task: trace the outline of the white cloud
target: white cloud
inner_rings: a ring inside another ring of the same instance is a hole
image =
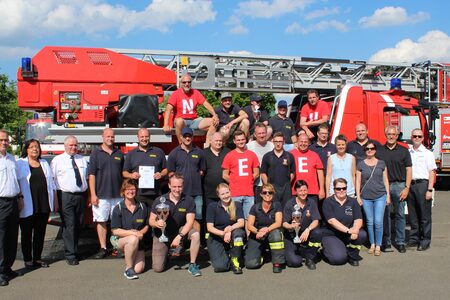
[[[297,11],[302,10],[309,4],[314,2],[314,0],[274,0],[270,1],[254,0],[239,2],[238,9],[234,12],[238,15],[247,16],[253,18],[271,18],[280,16]]]
[[[319,18],[327,16],[339,14],[340,13],[340,9],[337,7],[330,8],[326,7],[323,9],[317,10],[307,13],[305,17],[306,20],[310,20],[312,19]]]
[[[30,57],[34,55],[34,54],[39,50],[28,47],[14,47],[0,46],[0,60],[16,59],[19,57]],[[20,62],[18,60],[17,64],[19,65]]]
[[[230,27],[229,32],[232,34],[244,34],[248,33],[248,28],[245,27],[242,23],[240,18],[234,15],[232,15],[225,23],[226,25]]]
[[[151,29],[163,32],[169,31],[174,24],[183,23],[192,26],[215,20],[216,11],[214,11],[212,1],[204,0],[154,0],[142,11],[132,10],[122,5],[110,4],[105,0],[42,0],[38,2],[34,0],[1,0],[0,5],[0,39],[11,40],[38,37],[46,35],[65,33],[74,34],[86,34],[97,35],[109,30],[113,30],[124,36],[132,30]]]
[[[397,43],[394,48],[387,48],[379,51],[370,57],[369,61],[374,62],[419,62],[429,60],[439,62],[446,62],[450,61],[450,36],[442,31],[434,30],[435,31],[430,31],[420,38],[416,42],[410,39],[404,39]]]
[[[346,24],[336,20],[330,20],[328,21],[322,21],[315,24],[309,25],[305,27],[306,26],[301,26],[299,23],[295,22],[287,26],[285,30],[286,33],[293,34],[299,33],[303,34],[307,34],[314,31],[324,31],[329,29],[333,29],[342,32],[348,31],[348,27]]]
[[[383,8],[375,10],[375,12],[370,16],[363,17],[359,20],[359,24],[364,28],[375,27],[398,26],[396,25],[410,24],[417,23],[426,20],[430,18],[429,14],[421,11],[415,14],[409,15],[404,8],[400,7],[387,6]]]

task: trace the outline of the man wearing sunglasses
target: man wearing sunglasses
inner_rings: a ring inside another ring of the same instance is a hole
[[[388,126],[385,128],[386,144],[377,152],[377,158],[385,161],[387,169],[390,188],[390,193],[391,201],[394,207],[395,213],[395,243],[397,248],[400,253],[406,253],[405,238],[405,229],[406,225],[405,208],[411,182],[412,170],[412,165],[411,156],[408,150],[397,143],[399,133],[396,126]],[[391,206],[388,205],[385,211],[383,229],[383,242],[382,251],[391,252]]]
[[[407,202],[411,229],[409,237],[408,247],[417,247],[417,251],[425,251],[430,247],[431,239],[431,230],[432,224],[431,215],[431,211],[433,192],[433,185],[434,185],[436,165],[433,153],[423,145],[424,136],[422,130],[417,128],[412,131],[411,138],[413,144],[409,146],[409,150],[412,160],[412,176],[411,187]]]
[[[171,94],[168,101],[164,117],[164,122],[163,131],[168,135],[171,131],[169,124],[169,120],[172,110],[175,114],[174,125],[177,138],[179,143],[182,144],[181,129],[187,126],[193,130],[199,129],[201,130],[208,131],[206,136],[209,137],[216,131],[216,127],[219,123],[219,119],[212,106],[199,91],[191,88],[192,80],[190,74],[185,74],[180,78],[181,87]],[[209,112],[213,116],[210,118],[197,118],[197,105],[203,105]],[[206,144],[209,146],[209,140],[207,137]]]

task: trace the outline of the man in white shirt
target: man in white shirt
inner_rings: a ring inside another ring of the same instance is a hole
[[[433,191],[433,187],[435,179],[435,171],[437,167],[435,161],[433,153],[424,147],[423,143],[424,135],[422,130],[417,128],[412,131],[411,138],[413,144],[409,146],[409,151],[411,155],[412,163],[412,178],[410,190],[407,200],[408,209],[411,228],[409,238],[408,247],[417,247],[417,251],[425,251],[430,247],[431,239],[431,231],[432,225],[431,212]]]
[[[0,286],[8,286],[9,280],[20,275],[19,273],[15,272],[11,269],[16,257],[18,236],[18,232],[19,212],[23,205],[23,197],[19,196],[20,190],[18,182],[17,167],[16,161],[12,155],[6,152],[9,145],[9,133],[4,130],[0,130]]]
[[[78,247],[79,234],[84,218],[84,214],[86,203],[86,192],[88,188],[87,176],[88,174],[88,165],[86,160],[81,155],[77,154],[78,148],[78,142],[76,136],[66,136],[64,143],[65,152],[55,157],[51,162],[51,166],[55,179],[57,190],[61,191],[59,199],[60,203],[60,212],[63,223],[63,232],[64,250],[67,264],[73,266],[78,265],[77,251]]]

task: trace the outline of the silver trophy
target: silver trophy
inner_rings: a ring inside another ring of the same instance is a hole
[[[160,202],[157,206],[156,204],[156,210],[158,218],[166,222],[167,219],[169,215],[169,205],[168,205],[165,203],[166,201],[165,197],[160,197]],[[168,242],[168,238],[166,237],[164,233],[166,225],[161,229],[161,236],[159,237],[159,241],[162,242]]]
[[[292,213],[292,221],[295,222],[300,225],[301,223],[302,212],[300,211],[300,207],[297,203],[294,207],[294,211]],[[301,243],[301,241],[298,235],[299,233],[300,227],[296,227],[295,230],[295,237],[293,240],[294,243]]]

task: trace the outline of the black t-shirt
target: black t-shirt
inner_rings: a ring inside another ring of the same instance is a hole
[[[239,113],[241,109],[238,105],[234,104],[232,104],[229,112],[225,111],[221,105],[215,108],[214,109],[214,110],[218,116],[219,120],[219,128],[224,126],[231,122],[233,120],[239,117]]]
[[[292,144],[292,136],[296,136],[295,126],[293,122],[290,118],[281,119],[277,114],[276,116],[271,117],[269,120],[269,124],[272,128],[273,129],[273,133],[279,132],[283,133],[284,138],[286,144]]]
[[[114,207],[111,218],[111,229],[119,228],[127,230],[135,229],[136,230],[140,230],[144,228],[148,223],[148,215],[149,215],[147,207],[143,204],[136,200],[136,207],[134,212],[129,211],[126,206],[124,201],[122,201]]]
[[[208,205],[206,213],[206,223],[213,223],[215,228],[220,230],[224,230],[228,226],[235,224],[239,219],[244,219],[242,207],[241,203],[235,202],[236,208],[236,221],[231,220],[229,215],[221,204],[220,202],[213,202]]]
[[[276,186],[281,187],[285,185],[290,183],[290,174],[295,174],[296,169],[295,160],[293,156],[290,152],[284,151],[280,157],[277,156],[273,150],[265,154],[263,157],[261,165],[261,173],[265,173],[268,177],[268,182]]]
[[[272,202],[272,204],[270,209],[266,214],[264,211],[262,207],[262,202],[255,204],[251,207],[249,214],[255,216],[255,225],[254,225],[258,230],[264,227],[267,227],[271,225],[275,222],[275,216],[277,212],[282,212],[281,204],[278,202]]]
[[[396,146],[391,150],[385,145],[377,149],[376,157],[384,161],[387,167],[388,175],[389,182],[406,182],[406,167],[411,167],[412,163],[411,156],[408,150],[404,147],[396,143]]]
[[[368,139],[368,140],[365,144],[361,145],[360,143],[355,140],[351,141],[347,144],[347,153],[349,153],[355,156],[356,160],[356,164],[358,164],[358,163],[366,158],[366,153],[364,149],[366,145],[370,142],[374,144],[377,148],[377,153],[382,146],[378,141],[372,139]]]
[[[168,157],[168,164],[167,162],[169,172],[177,172],[183,174],[184,178],[184,184],[183,193],[192,197],[202,195],[202,178],[199,171],[205,171],[205,163],[203,151],[199,147],[194,147],[188,152],[181,148],[181,146],[178,146],[171,151]]]
[[[165,204],[169,205],[169,215],[166,221],[167,225],[165,231],[165,235],[169,237],[174,237],[179,233],[179,229],[186,224],[186,215],[190,213],[195,213],[195,203],[193,198],[189,196],[183,194],[180,199],[176,204],[169,199],[169,192],[159,197],[154,201],[152,205],[151,212],[157,215],[156,207],[160,202],[160,198],[163,197],[166,199]],[[158,238],[161,234],[161,230],[157,228],[153,228],[154,234]]]
[[[255,126],[256,122],[264,122],[269,120],[269,115],[266,110],[260,107],[259,109],[260,115],[259,120],[257,121],[255,117],[256,117],[256,113],[255,115],[251,106],[252,105],[250,105],[243,107],[243,111],[247,113],[249,122],[250,124],[250,133],[253,133],[254,131],[254,124]]]
[[[225,155],[231,150],[225,147],[220,151],[218,157],[213,153],[210,147],[203,150],[205,163],[205,173],[203,179],[203,185],[205,198],[211,199],[218,198],[216,191],[217,185],[224,182],[222,175],[222,168],[221,166],[223,162]]]
[[[139,166],[155,166],[155,173],[160,172],[166,168],[166,158],[164,152],[160,148],[156,147],[150,147],[145,151],[143,151],[138,148],[132,150],[127,154],[124,165],[123,170],[131,173],[134,172],[139,172]],[[160,194],[160,189],[161,179],[159,180],[155,180],[155,189],[138,189],[138,195],[147,196],[151,196]]]
[[[336,147],[335,145],[331,143],[327,143],[324,147],[314,142],[314,143],[310,145],[309,149],[318,154],[322,162],[324,168],[324,172],[326,173],[327,167],[328,157],[333,154],[337,153]]]
[[[95,175],[95,188],[96,194],[99,198],[103,199],[120,198],[120,190],[122,183],[122,172],[124,164],[124,154],[118,149],[114,149],[111,154],[107,153],[100,147],[92,152],[89,162],[89,175]]]
[[[358,219],[362,219],[362,213],[361,208],[356,199],[351,197],[347,197],[347,199],[342,206],[337,201],[333,195],[325,199],[323,203],[322,212],[325,220],[327,221],[333,218],[337,219],[340,222],[347,227],[352,227],[355,220]],[[327,227],[332,230],[338,232],[340,232],[333,227],[327,223]]]

